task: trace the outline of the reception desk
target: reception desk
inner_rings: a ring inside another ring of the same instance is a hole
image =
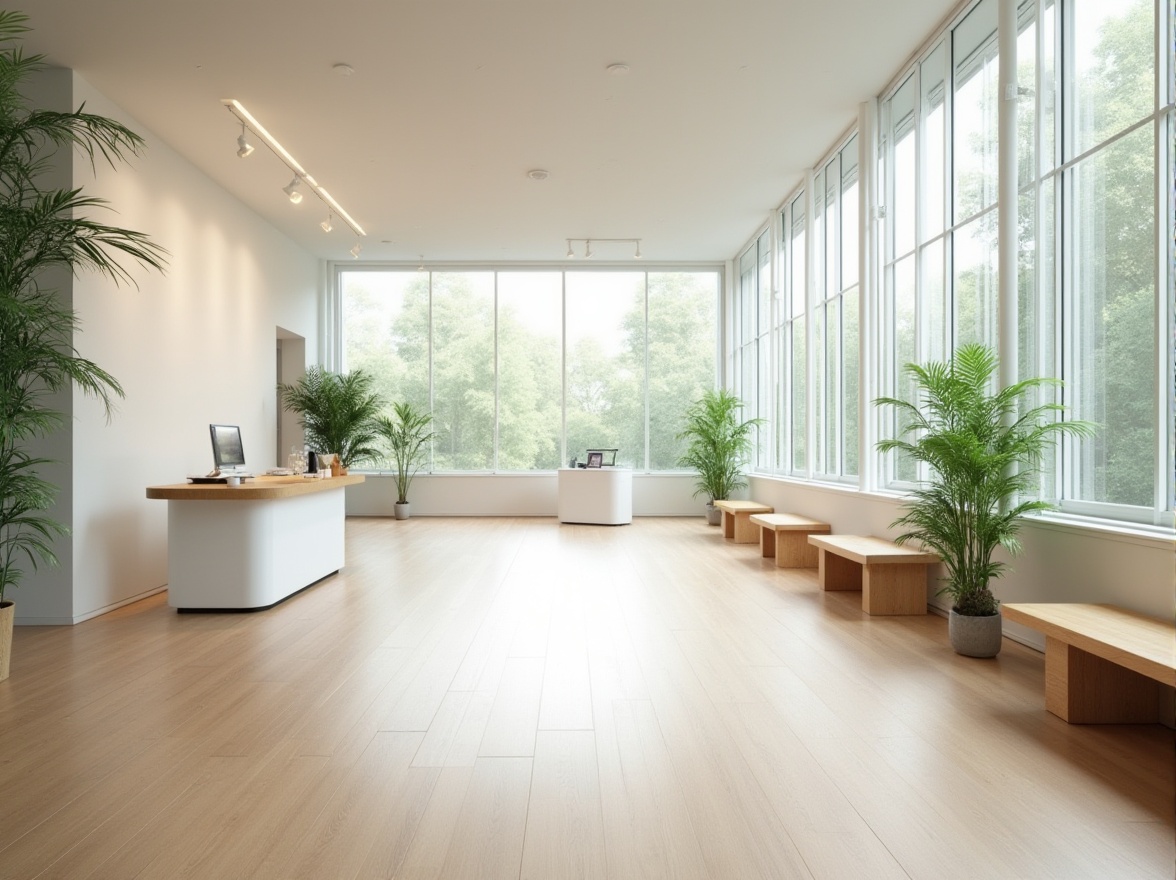
[[[223,484],[182,484],[148,487],[147,498],[168,500],[168,604],[180,610],[258,610],[267,608],[344,567],[345,487],[364,482],[364,476],[346,476],[316,481],[293,477],[259,477],[234,487]]]
[[[627,468],[561,468],[558,472],[558,517],[560,522],[611,525],[628,524],[632,522],[632,489],[633,471]]]

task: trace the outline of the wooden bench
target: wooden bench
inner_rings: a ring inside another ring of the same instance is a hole
[[[1017,604],[1001,604],[1004,619],[1041,631],[1046,637],[1045,674],[1045,708],[1069,723],[1150,723],[1162,721],[1165,688],[1176,688],[1176,626],[1172,621],[1150,617],[1111,605],[1051,603],[1041,604]]]
[[[759,539],[758,527],[750,523],[749,518],[753,514],[771,513],[775,509],[769,506],[750,501],[719,500],[714,502],[715,507],[722,511],[722,527],[725,538],[741,544],[757,543]]]
[[[808,542],[819,549],[819,581],[821,589],[827,591],[862,590],[862,610],[869,615],[904,615],[927,614],[927,566],[939,562],[939,557],[933,553],[897,545],[891,541],[875,537],[839,535],[809,535]]]
[[[776,566],[783,568],[818,568],[819,550],[808,543],[807,538],[809,534],[827,534],[832,530],[829,524],[792,514],[769,513],[750,515],[749,521],[760,528],[761,553],[764,558],[775,558]]]

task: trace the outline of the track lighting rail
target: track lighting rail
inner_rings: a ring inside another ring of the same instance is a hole
[[[576,255],[574,245],[579,242],[584,242],[584,258],[588,259],[594,256],[592,249],[592,244],[606,244],[621,243],[634,245],[635,251],[632,258],[642,259],[641,238],[568,238],[567,243],[567,249],[566,258],[573,259]]]
[[[328,207],[329,215],[340,219],[358,236],[367,236],[366,232],[346,211],[249,112],[240,102],[234,99],[222,99],[224,106],[241,124],[243,129],[238,141],[238,155],[244,158],[253,153],[253,147],[248,143],[245,132],[250,131],[259,138],[279,160],[285,164],[294,176],[290,183],[283,189],[295,205],[302,200],[301,184]],[[329,233],[331,225],[329,221],[320,226]],[[357,242],[353,254],[360,249]]]

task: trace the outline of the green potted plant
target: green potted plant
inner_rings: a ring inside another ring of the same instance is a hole
[[[1001,627],[998,602],[989,585],[1007,569],[1007,564],[991,557],[998,546],[1015,556],[1022,548],[1017,536],[1025,514],[1052,509],[1048,501],[1032,499],[1042,458],[1058,435],[1090,436],[1095,427],[1087,422],[1058,420],[1064,407],[1054,403],[1027,405],[1025,400],[1044,386],[1060,386],[1060,380],[1037,377],[995,390],[998,359],[992,350],[978,343],[960,346],[951,361],[906,365],[904,369],[915,380],[917,403],[886,397],[875,400],[876,405],[892,408],[898,415],[897,437],[876,444],[881,452],[895,451],[927,466],[930,477],[920,483],[892,526],[905,530],[895,539],[898,544],[914,541],[938,553],[948,573],[940,593],[951,596],[949,631],[953,649],[966,656],[991,657],[1000,651]]]
[[[341,374],[331,372],[318,365],[312,365],[297,383],[279,385],[284,408],[299,415],[301,424],[305,431],[307,444],[318,453],[337,455],[337,473],[345,473],[352,466],[379,458],[380,452],[377,446],[377,418],[383,406],[380,396],[371,390],[375,377],[359,369]]]
[[[393,405],[392,417],[382,416],[377,422],[379,434],[387,444],[396,469],[397,500],[393,511],[396,519],[408,519],[410,515],[408,491],[411,482],[421,465],[425,448],[436,434],[430,427],[433,416],[408,402],[398,402]]]
[[[123,397],[122,388],[110,374],[78,354],[72,339],[79,326],[75,312],[61,303],[57,290],[46,285],[46,270],[97,271],[117,283],[134,281],[119,260],[123,258],[161,270],[166,253],[141,233],[96,222],[85,215],[108,206],[104,200],[83,195],[80,189],[46,188],[56,151],[63,147],[62,160],[69,162],[69,149],[76,148],[94,164],[99,157],[114,167],[127,155],[138,155],[145,144],[139,136],[114,120],[87,113],[29,109],[19,90],[27,76],[45,66],[41,55],[24,56],[18,42],[27,30],[25,14],[0,10],[0,370],[0,681],[8,676],[14,607],[6,592],[20,583],[26,569],[35,570],[39,563],[54,564],[52,541],[69,530],[43,513],[52,506],[57,490],[40,475],[47,462],[30,448],[61,424],[66,416],[49,404],[54,394],[72,385],[103,401],[109,418],[113,397]]]
[[[708,391],[687,409],[685,416],[685,428],[677,435],[678,439],[687,441],[687,448],[678,461],[679,466],[693,468],[697,473],[695,497],[703,495],[707,496],[706,516],[709,524],[718,525],[722,514],[714,505],[715,500],[727,500],[732,492],[747,485],[742,473],[752,448],[752,431],[764,422],[758,418],[740,420],[739,412],[745,404],[725,389]]]

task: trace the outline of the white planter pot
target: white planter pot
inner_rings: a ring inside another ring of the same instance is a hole
[[[394,516],[396,520],[405,520],[409,519],[411,514],[409,502],[400,503],[399,501],[394,504]]]
[[[720,525],[722,512],[721,510],[714,506],[713,502],[708,502],[706,505],[706,518],[709,525],[714,526]]]
[[[1001,649],[1002,633],[1002,621],[999,613],[990,616],[980,617],[961,615],[952,609],[949,614],[949,638],[954,651],[964,656],[983,658],[995,657]]]

